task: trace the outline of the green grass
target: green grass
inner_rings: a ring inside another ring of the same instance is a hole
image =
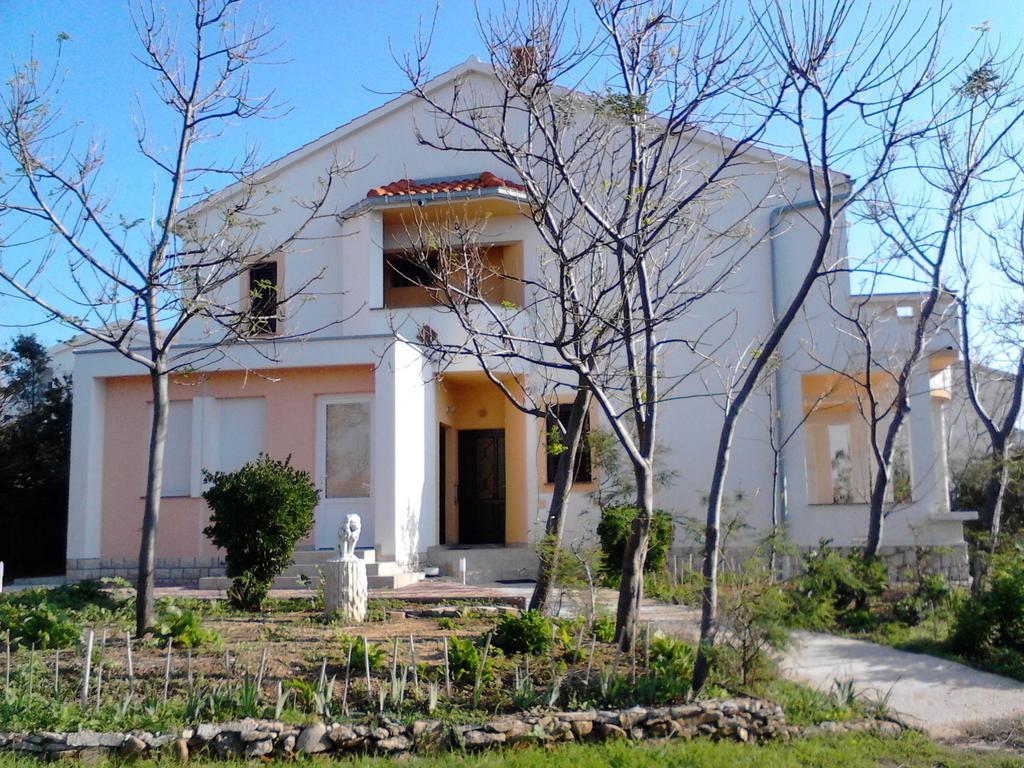
[[[917,734],[909,733],[899,738],[885,740],[861,734],[815,738],[760,746],[702,740],[640,745],[620,742],[600,745],[568,745],[552,750],[532,749],[496,751],[478,755],[443,754],[402,760],[406,768],[438,768],[455,765],[471,768],[666,768],[785,768],[790,766],[844,768],[936,768],[1007,768],[1024,764],[1020,758],[1007,755],[973,753],[938,745]],[[35,758],[0,755],[0,768],[36,768],[41,764]],[[383,768],[394,763],[393,758],[356,758],[345,763],[362,768]],[[202,758],[190,761],[193,766],[243,765],[240,761],[225,761]],[[132,761],[137,768],[153,768],[173,765],[168,758],[158,760]],[[324,761],[298,760],[293,765],[322,766]]]

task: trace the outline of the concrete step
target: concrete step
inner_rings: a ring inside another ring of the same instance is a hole
[[[338,557],[337,551],[333,549],[322,549],[318,550],[296,550],[293,554],[293,564],[298,565],[304,565],[321,564]],[[372,548],[361,548],[356,550],[356,554],[368,564],[376,562],[375,550]]]
[[[323,563],[313,564],[292,564],[282,572],[281,576],[290,577],[297,577],[304,576],[317,582],[321,577],[321,571],[327,561]],[[368,577],[381,576],[390,576],[403,572],[394,561],[367,562],[366,569]]]
[[[368,588],[382,590],[392,590],[417,583],[425,577],[422,572],[398,572],[387,575],[367,575]],[[231,579],[227,577],[204,577],[199,579],[198,588],[210,590],[227,590],[231,585]],[[295,590],[307,588],[299,577],[282,575],[276,578],[272,585],[272,589],[290,589]],[[309,588],[314,589],[319,585],[319,578],[311,579],[311,584]]]

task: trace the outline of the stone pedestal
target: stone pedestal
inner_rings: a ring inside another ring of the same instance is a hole
[[[362,559],[353,557],[338,559],[332,559],[323,566],[324,584],[324,606],[325,614],[328,619],[340,619],[347,622],[363,622],[366,618],[368,594],[366,564]]]

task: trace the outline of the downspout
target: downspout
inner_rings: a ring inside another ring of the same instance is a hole
[[[776,207],[770,211],[768,232],[770,255],[769,260],[772,320],[773,328],[781,312],[779,295],[776,240],[778,227],[784,215],[806,209],[819,206],[817,200],[812,199]],[[788,521],[788,509],[787,476],[785,462],[785,448],[782,444],[783,426],[782,365],[777,365],[773,374],[776,391],[777,401],[775,412],[771,417],[775,419],[775,429],[780,441],[780,448],[778,460],[778,505],[780,526],[784,529]],[[847,200],[853,192],[848,180],[848,188],[847,192],[833,196],[833,205]]]

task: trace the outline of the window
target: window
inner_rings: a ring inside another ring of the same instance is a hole
[[[572,403],[558,404],[553,408],[547,420],[546,441],[547,445],[546,456],[546,482],[550,484],[555,482],[559,457],[557,452],[553,453],[551,449],[552,436],[563,434],[568,425],[572,409]],[[574,482],[592,482],[592,466],[591,453],[589,445],[590,423],[590,417],[588,413],[584,418],[581,446],[576,457],[574,476]]]
[[[217,470],[231,472],[256,459],[264,446],[265,420],[265,400],[261,398],[226,398],[217,400]]]
[[[162,496],[172,497],[176,496],[183,497],[191,495],[192,464],[192,415],[193,409],[191,400],[170,402],[164,458]]]
[[[842,423],[828,425],[828,436],[831,465],[832,493],[832,502],[836,504],[851,504],[854,499],[852,484],[852,467],[850,443],[850,424]]]
[[[253,335],[277,334],[278,326],[278,265],[274,262],[267,262],[249,268],[249,332]]]
[[[432,275],[437,272],[438,259],[436,253],[428,256],[425,264],[410,257],[399,255],[390,255],[386,257],[387,272],[390,288],[422,288],[432,285],[434,281]]]
[[[326,404],[325,498],[366,498],[370,496],[370,402],[348,402],[344,403],[330,403]]]

